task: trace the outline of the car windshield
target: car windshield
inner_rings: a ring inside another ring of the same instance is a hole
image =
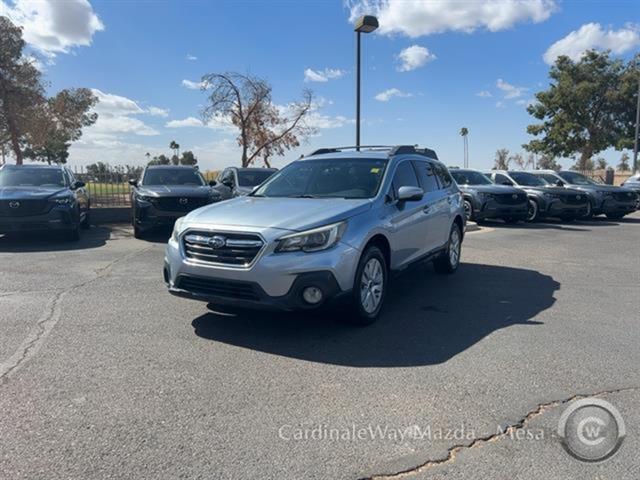
[[[488,185],[493,183],[487,176],[479,172],[474,171],[470,170],[460,170],[452,169],[449,171],[459,185]]]
[[[564,171],[566,172],[560,172],[559,174],[567,183],[577,185],[597,185],[598,183],[588,177],[578,173],[574,172]]]
[[[64,187],[66,185],[62,171],[57,169],[41,168],[20,168],[16,169],[6,169],[0,170],[0,186],[6,187],[10,186],[15,187]]]
[[[552,174],[542,173],[538,173],[537,176],[545,180],[547,183],[552,184],[556,184],[559,180],[556,176]]]
[[[526,186],[548,186],[549,184],[546,180],[530,173],[522,172],[509,172],[510,177],[519,185]]]
[[[266,183],[253,193],[254,196],[275,197],[323,198],[371,198],[376,195],[383,177],[387,161],[386,159],[338,159],[296,161],[273,175]]]
[[[189,169],[148,169],[145,174],[142,183],[145,186],[162,186],[183,185],[202,186],[206,184],[200,173],[197,171]]]
[[[239,186],[244,187],[254,187],[262,183],[276,172],[273,170],[263,169],[265,170],[238,170],[237,174]]]

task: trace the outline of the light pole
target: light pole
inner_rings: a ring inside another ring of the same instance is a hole
[[[379,25],[376,17],[374,16],[366,15],[361,17],[356,21],[354,29],[356,33],[356,149],[360,151],[360,93],[361,59],[361,33],[370,33],[377,29]]]
[[[640,77],[638,80],[638,95],[636,115],[635,132],[634,144],[633,165],[633,172],[638,174],[638,148],[640,124]]]

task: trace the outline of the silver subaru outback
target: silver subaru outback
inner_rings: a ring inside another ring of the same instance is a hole
[[[439,162],[434,151],[411,146],[322,149],[285,167],[248,195],[200,208],[179,219],[166,248],[164,278],[171,294],[221,305],[266,309],[299,310],[315,309],[342,298],[349,300],[354,312],[347,318],[354,323],[367,324],[375,321],[382,309],[392,272],[400,271],[419,261],[432,260],[437,273],[454,273],[458,267],[465,228],[465,217],[461,194],[445,166]]]

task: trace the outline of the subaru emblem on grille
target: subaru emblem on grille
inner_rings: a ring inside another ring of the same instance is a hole
[[[513,194],[512,197],[514,200],[518,198],[517,194]]]
[[[579,200],[581,199],[581,195],[576,195],[576,199]]]
[[[186,205],[188,203],[188,199],[186,198],[181,198],[180,197],[179,202],[182,205]]]
[[[226,244],[226,238],[221,236],[216,235],[216,236],[211,237],[208,242],[209,246],[214,249],[218,249],[223,248]]]
[[[9,207],[13,209],[16,209],[20,207],[20,202],[16,201],[13,201],[9,203]]]

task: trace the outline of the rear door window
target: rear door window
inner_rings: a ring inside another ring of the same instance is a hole
[[[414,161],[413,163],[418,174],[418,178],[425,193],[432,192],[438,190],[439,186],[433,167],[431,163],[426,161]]]

